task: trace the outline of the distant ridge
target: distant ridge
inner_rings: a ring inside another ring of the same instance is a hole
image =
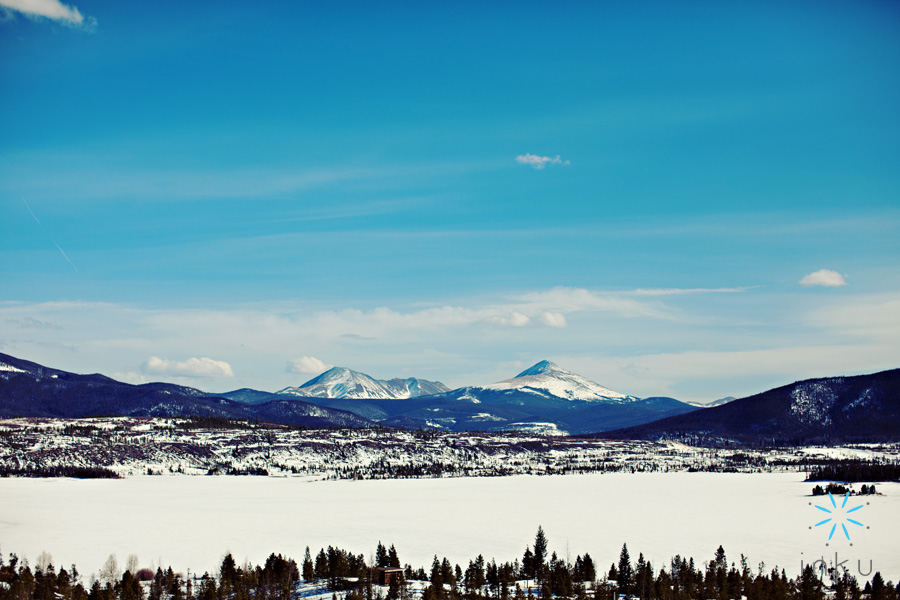
[[[900,368],[871,374],[846,377],[834,377],[805,380],[716,406],[640,425],[597,434],[596,437],[615,439],[674,440],[695,444],[717,445],[731,443],[741,443],[767,445],[830,444],[858,442],[900,441]]]
[[[256,405],[250,405],[214,395],[192,388],[167,383],[127,384],[99,374],[81,375],[50,368],[0,353],[0,417],[64,417],[75,418],[112,415],[172,417],[177,416],[206,416],[267,421],[277,423],[315,427],[360,427],[373,426],[373,422],[352,413],[328,408],[294,399],[281,399]]]

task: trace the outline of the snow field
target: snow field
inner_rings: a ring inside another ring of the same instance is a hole
[[[135,477],[122,480],[0,479],[0,551],[34,559],[42,550],[52,554],[55,565],[75,564],[84,575],[98,571],[111,552],[122,562],[130,554],[138,555],[142,567],[169,566],[186,573],[215,572],[226,552],[232,552],[238,562],[262,563],[272,551],[301,561],[307,544],[313,553],[331,544],[370,557],[379,541],[396,546],[402,563],[428,568],[436,554],[464,567],[479,553],[502,562],[520,557],[540,524],[548,535],[550,550],[573,561],[577,554],[590,553],[601,572],[610,568],[625,541],[634,560],[641,551],[658,571],[674,555],[691,556],[698,562],[710,560],[721,543],[730,561],[738,562],[743,552],[754,569],[764,560],[768,571],[777,564],[793,576],[799,572],[800,563],[837,555],[855,570],[858,560],[866,573],[869,561],[889,580],[900,579],[900,484],[878,484],[879,497],[851,497],[848,504],[870,503],[854,515],[869,528],[851,528],[851,543],[837,535],[826,547],[827,530],[812,527],[823,515],[811,505],[828,501],[808,496],[812,486],[796,473],[755,474],[683,473],[617,473],[567,476],[350,481],[311,481],[307,478],[249,477]]]

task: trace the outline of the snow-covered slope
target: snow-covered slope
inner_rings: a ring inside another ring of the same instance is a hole
[[[626,403],[640,400],[636,397],[627,395],[611,390],[588,379],[564,369],[549,361],[543,360],[513,378],[489,385],[483,387],[492,390],[508,390],[513,389],[525,392],[533,392],[541,394],[548,394],[561,399],[593,402],[605,402]]]
[[[418,396],[443,393],[450,390],[444,384],[415,378],[383,380],[377,380],[365,374],[343,367],[335,367],[299,386],[286,388],[276,393],[281,395],[328,398],[377,399],[396,399],[413,398]]]
[[[735,397],[730,396],[716,400],[707,403],[694,401],[686,401],[687,404],[701,408],[708,408],[721,405],[726,404],[736,399]]]

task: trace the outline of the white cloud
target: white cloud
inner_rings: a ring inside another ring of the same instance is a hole
[[[172,361],[152,356],[141,366],[145,372],[154,374],[191,377],[235,377],[230,365],[226,362],[205,357],[201,358],[192,357],[184,361]]]
[[[531,319],[526,315],[517,311],[515,311],[507,316],[505,315],[497,315],[488,317],[486,320],[495,325],[502,327],[524,327],[531,324]]]
[[[85,19],[78,9],[55,0],[0,0],[0,6],[20,12],[31,17],[43,17],[77,26],[90,25],[96,24],[93,19]]]
[[[718,293],[738,293],[750,290],[753,287],[738,287],[736,288],[645,288],[634,290],[633,294],[640,296],[666,296],[695,294]]]
[[[655,300],[641,300],[634,298],[631,292],[597,292],[582,288],[556,287],[549,290],[527,293],[515,299],[520,303],[519,307],[522,312],[554,312],[564,314],[575,312],[605,312],[617,314],[622,317],[639,318],[650,318],[668,320],[677,320],[676,313]]]
[[[544,169],[548,164],[551,165],[558,164],[567,165],[571,164],[569,160],[563,161],[559,155],[553,157],[536,155],[534,154],[526,154],[522,155],[518,155],[515,160],[519,163],[528,165],[536,169]]]
[[[317,375],[331,368],[332,365],[328,365],[316,357],[308,356],[304,356],[291,360],[287,363],[286,371],[290,373],[310,374]]]
[[[545,325],[552,327],[563,328],[567,327],[567,322],[565,317],[563,314],[556,312],[543,312],[538,319]]]
[[[561,365],[619,391],[641,396],[666,395],[692,400],[707,400],[756,392],[801,378],[878,370],[900,365],[900,292],[809,295],[784,294],[768,286],[751,293],[639,293],[635,290],[610,291],[561,287],[501,296],[457,297],[449,305],[429,303],[373,308],[341,308],[297,301],[239,305],[214,309],[150,309],[118,304],[60,302],[33,304],[0,300],[1,352],[65,370],[83,373],[127,374],[119,378],[129,381],[186,379],[188,384],[215,393],[238,387],[273,390],[297,384],[296,371],[328,367],[314,362],[324,356],[360,371],[382,377],[411,376],[440,380],[451,386],[489,383],[510,377],[539,358],[554,356]],[[241,368],[232,376],[196,378],[198,367],[158,358],[192,356],[222,357]],[[59,326],[20,328],[29,319]],[[315,350],[319,357],[298,355]]]
[[[822,269],[821,270],[811,273],[803,277],[798,283],[805,286],[839,287],[847,284],[845,277],[834,270]]]

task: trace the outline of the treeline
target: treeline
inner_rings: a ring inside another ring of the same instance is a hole
[[[62,466],[22,467],[0,466],[0,477],[28,477],[43,478],[66,477],[84,479],[121,479],[121,476],[109,469],[102,467],[90,467]]]
[[[196,580],[185,580],[170,567],[165,571],[159,568],[154,575],[146,569],[136,570],[137,575],[128,570],[120,577],[114,567],[101,569],[100,579],[94,580],[86,589],[75,566],[69,572],[63,567],[58,572],[52,564],[38,565],[33,571],[27,563],[23,563],[12,553],[7,564],[0,556],[0,600],[259,600],[289,600],[299,579],[297,564],[292,560],[272,553],[263,566],[239,568],[230,554],[223,560],[218,579],[207,574]]]
[[[900,464],[893,462],[883,462],[849,459],[833,460],[815,465],[810,469],[806,481],[812,481],[871,482],[900,481]]]
[[[410,600],[415,589],[423,600],[611,600],[628,599],[651,600],[900,600],[900,588],[876,572],[869,581],[860,582],[849,571],[818,563],[805,565],[800,575],[790,580],[778,567],[767,571],[763,563],[754,571],[742,554],[738,563],[729,562],[721,545],[710,561],[697,563],[677,555],[658,569],[641,554],[633,561],[626,544],[608,570],[599,570],[588,553],[576,556],[574,562],[550,552],[544,531],[539,528],[533,545],[526,547],[521,559],[503,563],[477,556],[465,567],[435,556],[430,569],[403,567],[395,548],[378,544],[373,564],[367,564],[364,556],[331,546],[321,549],[314,558],[307,547],[301,568],[292,558],[271,554],[262,566],[238,565],[230,554],[225,557],[217,574],[187,580],[171,569],[136,569],[136,557],[124,575],[119,575],[112,555],[98,578],[85,587],[76,568],[56,570],[46,555],[34,569],[11,554],[7,563],[0,556],[0,600],[293,600],[315,594],[330,594],[334,600]]]

